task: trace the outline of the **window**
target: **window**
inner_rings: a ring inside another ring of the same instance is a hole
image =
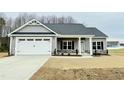
[[[27,41],[33,41],[33,39],[27,39]]]
[[[102,49],[103,51],[103,41],[99,42],[95,42],[91,43],[93,44],[93,49],[95,50],[99,49],[98,50]]]
[[[74,49],[74,42],[72,41],[63,41],[63,49]]]
[[[50,41],[50,39],[44,39],[44,41]]]
[[[42,41],[42,39],[35,39],[35,41]]]
[[[93,49],[96,50],[96,42],[93,42]]]
[[[63,42],[63,49],[67,49],[67,42]]]
[[[25,39],[19,39],[19,41],[25,41]]]
[[[72,42],[68,42],[68,49],[72,49]]]
[[[97,42],[97,49],[101,49],[101,42]]]

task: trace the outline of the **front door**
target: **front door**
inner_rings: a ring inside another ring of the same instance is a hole
[[[81,41],[81,53],[84,53],[85,51],[85,41]]]

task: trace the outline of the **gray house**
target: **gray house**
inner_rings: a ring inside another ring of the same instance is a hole
[[[8,35],[10,38],[10,54],[15,55],[76,55],[93,55],[94,51],[98,50],[100,53],[104,53],[106,51],[107,47],[106,40],[107,36],[96,28],[85,27],[83,24],[43,24],[38,21],[39,20],[33,19],[20,27],[13,31],[9,34]]]
[[[113,41],[115,40],[111,41],[107,41],[107,47],[110,48],[115,48],[120,46],[120,45],[119,41]]]

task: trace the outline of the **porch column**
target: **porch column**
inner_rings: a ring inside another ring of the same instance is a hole
[[[55,37],[55,49],[57,49],[57,37]]]
[[[81,55],[81,37],[79,37],[78,43],[78,47],[79,55]]]
[[[93,55],[92,44],[92,37],[89,38],[90,50],[90,55]]]
[[[56,51],[55,51],[57,54],[57,37],[55,37],[55,47]]]
[[[13,54],[11,53],[12,49],[12,37],[10,37],[9,46],[9,55]]]

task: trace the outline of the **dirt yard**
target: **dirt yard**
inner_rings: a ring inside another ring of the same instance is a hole
[[[113,49],[109,50],[109,53],[112,55],[124,56],[124,49]]]
[[[110,53],[110,56],[102,56],[90,58],[76,58],[56,57],[51,57],[48,61],[43,67],[39,69],[39,71],[34,74],[34,76],[30,79],[37,80],[43,79],[48,80],[122,80],[120,79],[124,80],[124,52],[124,48],[123,50],[112,50],[108,53]],[[120,51],[120,53],[118,52]]]
[[[8,55],[8,53],[6,52],[0,52],[0,58],[7,57]]]
[[[44,67],[38,71],[31,79],[34,80],[124,80],[124,68],[103,68],[105,69],[101,68],[85,69],[86,68],[78,69],[74,69],[64,70],[60,69],[48,68],[44,68]]]

